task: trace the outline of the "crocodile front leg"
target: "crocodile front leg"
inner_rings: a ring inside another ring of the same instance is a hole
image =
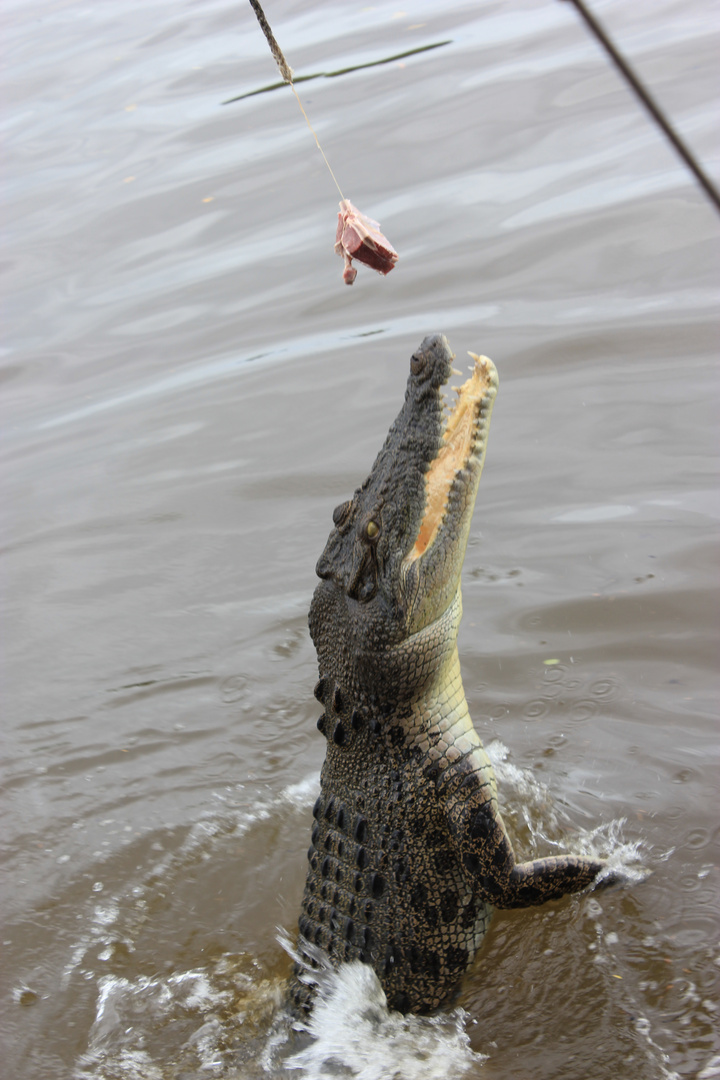
[[[445,805],[451,834],[465,870],[475,883],[479,898],[501,909],[535,906],[583,889],[591,884],[606,864],[601,860],[571,855],[546,858],[523,863],[516,862],[515,855],[497,804],[494,773],[483,747],[479,747],[446,768],[438,781],[438,795]]]

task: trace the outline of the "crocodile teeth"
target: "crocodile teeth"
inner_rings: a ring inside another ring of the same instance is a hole
[[[425,512],[410,558],[417,558],[423,554],[435,539],[446,512],[450,492],[456,476],[474,458],[478,459],[478,449],[483,443],[482,434],[486,426],[485,415],[496,394],[497,378],[493,364],[486,357],[469,353],[474,362],[471,377],[460,387],[455,389],[457,401],[445,419],[438,453],[426,473],[426,501]]]

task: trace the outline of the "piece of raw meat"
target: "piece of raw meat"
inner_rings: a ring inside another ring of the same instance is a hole
[[[342,279],[349,285],[353,283],[358,271],[352,265],[353,258],[386,276],[393,268],[398,258],[398,254],[381,232],[379,223],[364,216],[349,200],[345,199],[339,203],[340,209],[335,244],[335,252],[343,257],[345,265]]]

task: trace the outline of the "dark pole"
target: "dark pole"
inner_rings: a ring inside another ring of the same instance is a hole
[[[688,148],[666,118],[657,104],[624,59],[619,53],[601,26],[590,12],[582,0],[567,0],[573,4],[597,39],[655,120],[687,166],[692,172],[716,208],[720,213],[720,194],[714,185]]]

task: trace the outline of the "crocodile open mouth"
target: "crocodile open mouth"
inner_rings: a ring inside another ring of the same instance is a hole
[[[456,390],[458,400],[446,420],[438,453],[428,469],[425,479],[426,495],[425,510],[413,548],[407,557],[409,562],[423,555],[436,538],[447,512],[450,495],[458,475],[466,468],[472,468],[476,483],[482,469],[486,446],[489,422],[498,384],[497,373],[493,362],[486,357],[469,353],[475,364],[470,378]]]

